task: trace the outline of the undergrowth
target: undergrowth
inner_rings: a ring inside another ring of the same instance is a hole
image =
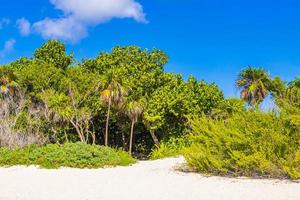
[[[204,116],[195,116],[189,120],[189,134],[185,137],[164,142],[157,148],[153,150],[151,158],[155,159],[180,155],[184,156],[190,168],[199,172],[210,175],[221,175],[240,176],[257,177],[280,178],[300,179],[300,130],[299,123],[295,123],[295,120],[291,120],[290,116],[280,116],[273,113],[266,113],[259,111],[248,111],[239,113],[225,119],[214,119]]]
[[[14,149],[4,148],[0,148],[0,166],[29,165],[37,165],[43,168],[57,168],[61,167],[84,168],[96,168],[109,167],[121,165],[122,166],[126,166],[132,164],[136,162],[129,154],[121,150],[118,150],[107,147],[95,145],[90,145],[82,143],[67,143],[62,145],[54,144],[50,144],[40,147],[33,145],[23,148]]]

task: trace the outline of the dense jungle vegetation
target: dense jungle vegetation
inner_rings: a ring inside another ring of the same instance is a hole
[[[183,155],[192,169],[209,174],[223,174],[287,178],[300,179],[300,77],[289,83],[277,77],[272,77],[262,68],[248,67],[242,70],[237,78],[236,85],[241,94],[241,98],[225,98],[222,92],[216,84],[198,80],[191,75],[188,80],[184,80],[181,75],[164,72],[164,66],[168,61],[168,57],[163,51],[142,49],[136,46],[116,47],[109,52],[102,52],[94,58],[83,59],[80,63],[74,59],[74,55],[67,53],[64,44],[52,39],[36,50],[31,58],[21,58],[0,68],[0,85],[1,89],[0,110],[0,157],[1,165],[28,164],[38,164],[45,167],[69,166],[74,167],[97,167],[122,164],[126,165],[135,162],[125,151],[139,158],[150,156],[152,159],[179,155]],[[276,104],[268,111],[262,111],[259,106],[268,95]],[[115,150],[110,147],[123,150]],[[76,166],[76,160],[80,160]]]

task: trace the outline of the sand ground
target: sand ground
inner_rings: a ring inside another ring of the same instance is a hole
[[[185,162],[183,158],[169,158],[169,159],[150,161],[142,161],[130,167],[120,167],[104,169],[97,169],[93,170],[64,168],[56,170],[39,169],[33,166],[29,167],[25,167],[19,166],[7,168],[0,168],[0,200],[300,200],[300,183],[296,182],[275,180],[250,179],[242,178],[205,177],[198,174],[180,172],[173,168]]]

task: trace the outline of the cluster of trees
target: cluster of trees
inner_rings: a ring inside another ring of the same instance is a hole
[[[237,87],[241,90],[241,99],[245,101],[251,108],[255,109],[259,109],[259,106],[269,94],[274,100],[276,106],[273,110],[279,112],[282,114],[286,114],[293,117],[299,121],[300,117],[300,77],[296,77],[293,81],[289,82],[283,81],[280,77],[276,77],[272,78],[263,68],[258,68],[248,67],[240,72],[238,78],[236,82]]]
[[[292,96],[297,96],[298,92],[297,92],[300,87],[300,77],[298,77],[294,80],[292,82],[288,83],[284,81],[279,77],[272,78],[266,71],[265,69],[261,68],[248,67],[239,73],[238,78],[236,82],[236,86],[240,89],[241,93],[241,98],[251,106],[256,108],[261,103],[262,103],[269,94],[277,100],[290,100],[294,101]]]
[[[179,75],[164,72],[164,66],[168,61],[167,55],[162,51],[155,49],[151,51],[134,46],[121,47],[117,46],[109,52],[102,52],[96,57],[92,59],[83,59],[80,63],[75,60],[73,54],[67,54],[64,44],[58,41],[50,40],[35,51],[31,58],[21,58],[9,64],[0,66],[0,88],[1,92],[0,107],[0,146],[25,146],[32,143],[42,144],[47,143],[82,142],[92,144],[100,144],[123,148],[129,151],[148,153],[154,144],[158,145],[160,140],[176,135],[182,135],[185,131],[185,125],[189,115],[199,115],[203,113],[212,115],[230,102],[224,98],[223,94],[217,85],[199,81],[192,76],[186,81]]]
[[[171,138],[170,140],[163,141],[159,147],[153,150],[150,157],[154,159],[178,155],[183,155],[185,158],[189,167],[202,173],[219,175],[242,176],[246,176],[255,177],[260,176],[276,178],[281,178],[300,179],[300,82],[300,77],[288,83],[283,81],[278,77],[273,78],[262,68],[248,67],[241,71],[237,79],[236,86],[240,89],[241,99],[226,99],[217,107],[213,109],[211,113],[204,115],[195,114],[190,116],[187,125],[187,132],[184,136]],[[260,104],[264,101],[267,96],[271,96],[275,106],[270,107],[268,111],[260,109]]]
[[[168,56],[163,52],[157,49],[151,51],[134,46],[121,47],[117,46],[109,52],[102,52],[93,59],[84,59],[80,62],[75,60],[73,54],[68,54],[63,43],[51,39],[35,51],[33,56],[29,58],[21,58],[9,64],[0,66],[0,146],[16,147],[22,147],[33,143],[37,144],[75,142],[79,141],[84,143],[120,147],[131,152],[148,154],[154,145],[159,145],[160,141],[171,137],[184,135],[187,131],[186,125],[190,116],[205,115],[217,119],[224,119],[240,111],[258,109],[260,104],[269,94],[273,97],[278,108],[284,112],[296,122],[300,123],[300,77],[289,83],[284,82],[278,77],[273,78],[262,68],[249,67],[241,71],[235,84],[241,90],[241,99],[233,98],[226,99],[217,85],[199,81],[192,76],[188,80],[184,80],[181,75],[164,72],[164,66],[168,61]]]

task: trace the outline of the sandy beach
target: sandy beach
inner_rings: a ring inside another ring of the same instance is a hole
[[[205,177],[199,174],[181,172],[175,169],[179,165],[184,163],[184,158],[170,158],[166,159],[153,161],[142,161],[130,167],[119,167],[103,169],[79,169],[63,168],[55,170],[39,169],[33,166],[27,167],[19,166],[7,168],[0,168],[0,200],[201,200],[289,200],[300,200],[300,183],[296,182],[277,180],[270,180],[239,178],[209,177]]]

